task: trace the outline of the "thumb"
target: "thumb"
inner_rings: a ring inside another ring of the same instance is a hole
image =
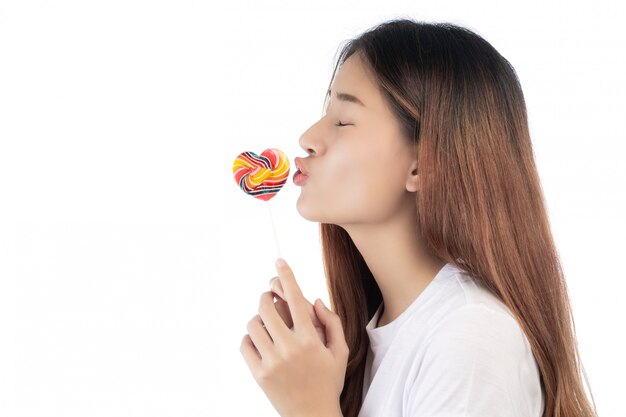
[[[315,307],[317,315],[321,323],[325,326],[326,338],[327,341],[326,346],[335,353],[346,351],[347,347],[340,317],[325,306],[319,297],[315,302]]]

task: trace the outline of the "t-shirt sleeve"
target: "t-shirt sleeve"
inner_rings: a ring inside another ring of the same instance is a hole
[[[540,417],[542,410],[540,380],[532,352],[517,321],[506,313],[489,308],[483,304],[470,304],[461,308],[441,321],[426,340],[425,353],[411,368],[404,397],[403,417]]]

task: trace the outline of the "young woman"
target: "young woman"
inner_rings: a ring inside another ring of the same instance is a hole
[[[332,310],[325,309],[320,301],[311,306],[304,298],[288,265],[279,266],[274,291],[262,294],[258,315],[250,321],[240,349],[255,377],[281,416],[417,417],[506,416],[532,417],[597,416],[583,390],[574,324],[564,277],[551,232],[532,150],[524,98],[514,68],[486,40],[470,30],[450,24],[417,22],[402,18],[380,24],[345,44],[334,69],[323,116],[299,138],[308,158],[296,158],[296,183],[302,187],[296,208],[305,219],[319,222],[325,270]],[[274,304],[274,292],[283,298]]]

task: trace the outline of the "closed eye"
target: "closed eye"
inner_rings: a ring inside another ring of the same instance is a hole
[[[340,120],[339,122],[334,125],[336,126],[341,127],[345,126],[347,126],[350,124],[343,124]]]

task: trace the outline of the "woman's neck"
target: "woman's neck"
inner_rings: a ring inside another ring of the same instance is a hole
[[[380,315],[378,327],[389,323],[399,316],[421,293],[435,277],[437,273],[446,263],[427,250],[424,244],[420,239],[416,224],[415,214],[408,211],[405,216],[399,215],[382,224],[352,225],[344,228],[349,234],[360,252],[373,275],[383,296],[383,310]]]

